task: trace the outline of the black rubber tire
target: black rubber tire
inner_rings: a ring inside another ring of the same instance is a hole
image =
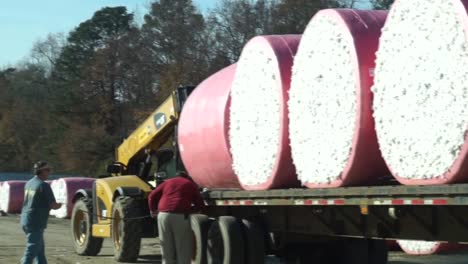
[[[101,250],[103,242],[103,238],[92,237],[92,211],[93,213],[92,204],[92,200],[85,198],[83,198],[76,201],[73,208],[72,212],[71,223],[71,237],[73,238],[73,242],[75,251],[78,255],[87,256],[94,256],[98,255]],[[82,244],[78,243],[77,240],[75,230],[77,222],[75,223],[76,218],[80,213],[80,211],[84,212],[83,218],[85,227],[84,228],[86,233],[84,241]]]
[[[142,219],[121,220],[122,225],[120,242],[118,245],[114,234],[114,226],[118,220],[115,219],[116,213],[123,219],[129,218],[140,217],[142,216],[142,210],[141,205],[143,204],[130,197],[118,197],[114,203],[112,211],[111,231],[114,249],[114,258],[119,262],[136,262],[138,258],[141,246],[142,230]]]
[[[386,241],[384,240],[369,240],[369,249],[368,256],[369,254],[369,259],[368,263],[371,264],[387,264],[388,260],[388,246]]]
[[[208,234],[210,227],[214,220],[205,215],[199,214],[191,215],[191,226],[194,237],[194,255],[192,261],[197,264],[207,264],[207,252]]]
[[[245,255],[242,229],[240,224],[235,217],[229,216],[221,216],[218,220],[212,223],[208,233],[208,245],[207,247],[208,263],[213,264],[238,264],[245,263]]]
[[[243,226],[245,246],[245,250],[246,264],[253,264],[264,263],[265,259],[266,252],[265,247],[266,249],[266,239],[264,230],[258,223],[243,218],[242,222]]]

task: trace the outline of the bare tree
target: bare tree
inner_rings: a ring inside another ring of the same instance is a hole
[[[44,39],[40,39],[36,41],[33,45],[30,56],[33,61],[45,67],[48,73],[50,73],[60,55],[62,49],[66,44],[66,36],[62,33],[54,33],[56,34],[49,33]]]

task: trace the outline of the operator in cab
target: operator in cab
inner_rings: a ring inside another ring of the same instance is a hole
[[[62,205],[56,202],[53,192],[49,184],[45,182],[48,179],[51,169],[47,162],[43,161],[39,161],[34,164],[34,172],[35,176],[26,183],[24,190],[24,199],[21,216],[21,225],[26,235],[27,243],[25,251],[21,263],[24,264],[32,264],[35,259],[37,264],[47,264],[47,260],[45,256],[45,247],[43,235],[47,225],[50,209],[59,209]]]
[[[162,249],[162,258],[164,264],[191,264],[193,245],[191,227],[190,215],[200,211],[204,208],[204,202],[197,186],[186,172],[178,172],[176,177],[170,179],[157,186],[157,188],[150,193],[148,200],[151,216],[157,220],[158,224],[159,236]]]

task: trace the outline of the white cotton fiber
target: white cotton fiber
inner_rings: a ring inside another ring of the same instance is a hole
[[[63,205],[60,209],[52,210],[50,211],[50,215],[52,215],[58,218],[66,218],[67,216],[67,208],[68,196],[66,183],[64,180],[60,179],[58,180],[54,180],[50,185],[55,197],[57,203],[61,203]]]
[[[356,81],[354,72],[355,68],[352,63],[352,54],[353,44],[344,36],[345,32],[331,17],[321,15],[315,17],[308,26],[304,34],[297,54],[294,63],[289,105],[290,132],[292,155],[299,179],[304,183],[310,183],[327,184],[340,178],[340,175],[347,163],[351,150],[355,126],[356,114]]]
[[[230,123],[229,134],[233,164],[233,168],[241,183],[245,185],[255,185],[264,183],[272,174],[278,151],[280,132],[280,110],[281,97],[278,89],[279,75],[277,60],[264,50],[266,46],[253,44],[245,46],[239,61],[231,92]]]
[[[0,211],[6,211],[8,206],[9,200],[9,186],[5,183],[4,183],[0,185]]]
[[[374,98],[374,113],[377,133],[382,154],[395,175],[403,178],[424,180],[440,176],[450,169],[458,155],[463,144],[468,121],[467,111],[468,107],[468,46],[462,23],[459,19],[452,1],[442,0],[408,0],[396,2],[391,11],[380,41],[380,46],[377,56],[377,65],[375,73]]]
[[[435,253],[440,246],[442,244],[439,242],[423,241],[405,240],[398,240],[398,243],[403,250],[404,251],[409,254],[422,255],[427,255]]]

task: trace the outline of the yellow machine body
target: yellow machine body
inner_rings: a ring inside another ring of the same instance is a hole
[[[101,179],[96,180],[95,203],[97,215],[97,223],[93,224],[92,235],[96,237],[110,237],[111,235],[110,227],[112,215],[112,209],[117,188],[120,187],[137,187],[141,189],[144,193],[146,198],[151,191],[151,186],[142,180],[137,176],[120,176],[118,177],[112,177]]]
[[[159,147],[167,142],[168,137],[172,135],[174,127],[179,117],[176,110],[176,102],[175,95],[172,94],[122,143],[116,150],[116,160],[124,165],[128,165],[133,158],[140,158],[144,153],[145,149],[158,149]]]

